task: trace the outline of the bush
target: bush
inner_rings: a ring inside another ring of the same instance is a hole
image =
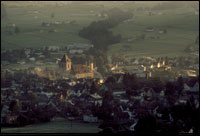
[[[20,126],[24,126],[28,124],[29,122],[29,121],[28,117],[22,114],[18,116],[17,120],[17,124]]]
[[[16,26],[15,28],[15,32],[16,34],[20,33],[20,29]]]

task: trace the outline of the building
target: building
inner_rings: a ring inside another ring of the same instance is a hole
[[[77,78],[93,78],[94,76],[93,70],[94,70],[93,66],[93,62],[92,64],[91,62],[89,66],[80,64],[72,64],[71,60],[68,56],[64,54],[64,55],[60,62],[58,63],[60,68],[65,71],[70,72]]]
[[[68,56],[64,54],[64,55],[60,62],[59,63],[59,67],[64,70],[66,71],[70,71],[71,69],[71,64],[72,64],[71,60]]]

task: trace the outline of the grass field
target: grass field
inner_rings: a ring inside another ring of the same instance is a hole
[[[188,13],[180,14],[182,15],[171,13],[167,11],[164,15],[147,16],[146,14],[141,14],[143,15],[137,17],[129,22],[123,23],[113,30],[116,34],[120,33],[123,37],[124,38],[129,37],[134,39],[137,35],[145,34],[146,36],[145,40],[134,40],[130,42],[127,42],[127,40],[122,41],[121,43],[115,44],[110,47],[109,53],[115,53],[117,52],[121,54],[132,55],[136,56],[145,55],[155,56],[159,55],[166,56],[186,55],[186,54],[182,52],[188,44],[189,44],[193,43],[195,38],[198,34],[199,33],[198,18],[197,16],[193,15],[193,13],[188,11]],[[159,34],[158,32],[160,28],[167,28],[167,34]],[[154,32],[145,32],[145,27],[154,27]],[[152,37],[150,36],[155,36],[153,37],[159,36],[159,39],[150,39],[147,37]],[[130,45],[128,49],[124,48],[124,45]]]
[[[98,133],[99,131],[99,127],[98,129],[99,124],[95,123],[86,123],[75,121],[72,122],[72,128],[71,126],[71,122],[65,119],[60,118],[56,118],[56,119],[52,121],[47,123],[43,123],[30,125],[24,127],[14,128],[1,128],[1,133]]]
[[[96,16],[100,11],[109,9],[112,7],[108,6],[102,7],[93,5],[88,7],[89,6],[72,5],[74,6],[58,7],[39,7],[7,8],[7,13],[9,20],[1,20],[1,49],[13,49],[29,47],[36,48],[40,48],[43,46],[58,46],[63,47],[73,43],[89,43],[89,41],[78,36],[78,32],[84,27],[88,25],[93,21],[97,21],[103,19],[103,18]],[[125,22],[116,27],[112,31],[116,34],[121,34],[123,39],[120,43],[109,46],[108,55],[115,53],[126,55],[135,56],[137,57],[146,55],[155,56],[168,56],[187,55],[182,52],[187,45],[192,43],[195,39],[199,32],[199,16],[194,14],[194,10],[187,8],[180,8],[172,10],[163,10],[161,15],[156,14],[152,16],[148,16],[148,11],[133,11],[135,18],[129,21],[130,22]],[[18,34],[14,34],[9,36],[5,34],[6,28],[6,23],[14,23],[20,28],[21,32]],[[56,21],[68,21],[76,20],[76,24],[65,24],[46,27],[41,26],[42,21],[52,23]],[[142,34],[146,34],[146,40],[134,40],[130,42],[127,42],[128,37],[133,39]],[[154,27],[156,31],[152,32],[145,32],[145,27]],[[159,34],[158,31],[161,28],[167,28],[167,34]],[[56,29],[58,32],[51,33],[47,32],[51,29]],[[150,39],[151,36],[159,36],[159,39]],[[54,19],[50,17],[53,11],[55,15]],[[123,45],[128,45],[129,47],[127,50]],[[126,10],[122,5],[122,9]],[[132,7],[129,7],[130,12]],[[40,32],[41,29],[44,32]]]

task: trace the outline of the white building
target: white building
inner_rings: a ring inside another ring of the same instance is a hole
[[[84,122],[88,122],[93,123],[98,122],[98,118],[91,115],[83,115],[83,120]]]

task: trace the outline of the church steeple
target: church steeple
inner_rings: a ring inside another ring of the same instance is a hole
[[[70,71],[71,69],[71,60],[65,53],[64,55],[60,62],[60,67],[66,70],[66,71]]]

